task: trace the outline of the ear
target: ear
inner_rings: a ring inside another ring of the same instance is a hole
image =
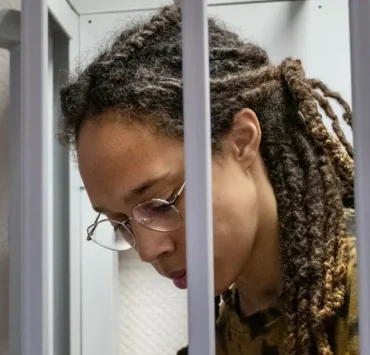
[[[231,150],[235,158],[242,163],[244,168],[247,169],[255,160],[258,154],[261,140],[261,128],[257,116],[254,111],[244,108],[234,116],[232,130],[230,133],[229,137],[232,149]]]

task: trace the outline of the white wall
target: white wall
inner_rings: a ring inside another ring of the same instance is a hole
[[[9,55],[8,51],[0,49],[0,355],[5,354],[7,350],[8,336],[8,268],[8,222],[8,205],[9,201],[8,174],[8,126],[7,122],[9,98]],[[6,8],[20,9],[21,0],[0,0],[0,10]]]

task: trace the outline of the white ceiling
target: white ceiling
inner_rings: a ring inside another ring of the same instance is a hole
[[[172,2],[171,0],[104,0],[106,1],[98,0],[65,0],[70,3],[75,10],[80,14],[87,14],[113,12],[123,11],[128,10],[149,9],[154,8],[168,4]]]
[[[106,1],[98,0],[65,0],[70,3],[75,10],[80,14],[85,14],[104,13],[126,11],[149,9],[153,9],[162,6],[173,3],[173,0],[104,0]],[[265,0],[208,0],[208,4],[218,4],[250,2],[267,1]]]

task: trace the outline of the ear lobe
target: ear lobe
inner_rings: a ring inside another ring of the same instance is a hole
[[[261,131],[259,122],[255,112],[249,109],[244,108],[237,113],[234,117],[233,126],[231,134],[231,137],[234,148],[235,158],[243,163],[247,169],[253,162],[258,154],[261,138]]]

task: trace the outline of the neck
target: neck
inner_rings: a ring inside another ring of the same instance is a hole
[[[236,286],[239,294],[240,310],[245,317],[253,314],[270,306],[278,297],[282,291],[283,269],[280,248],[280,239],[277,214],[275,201],[269,208],[263,207],[262,217],[259,224],[261,227],[258,231],[252,251],[251,256],[236,282]]]

